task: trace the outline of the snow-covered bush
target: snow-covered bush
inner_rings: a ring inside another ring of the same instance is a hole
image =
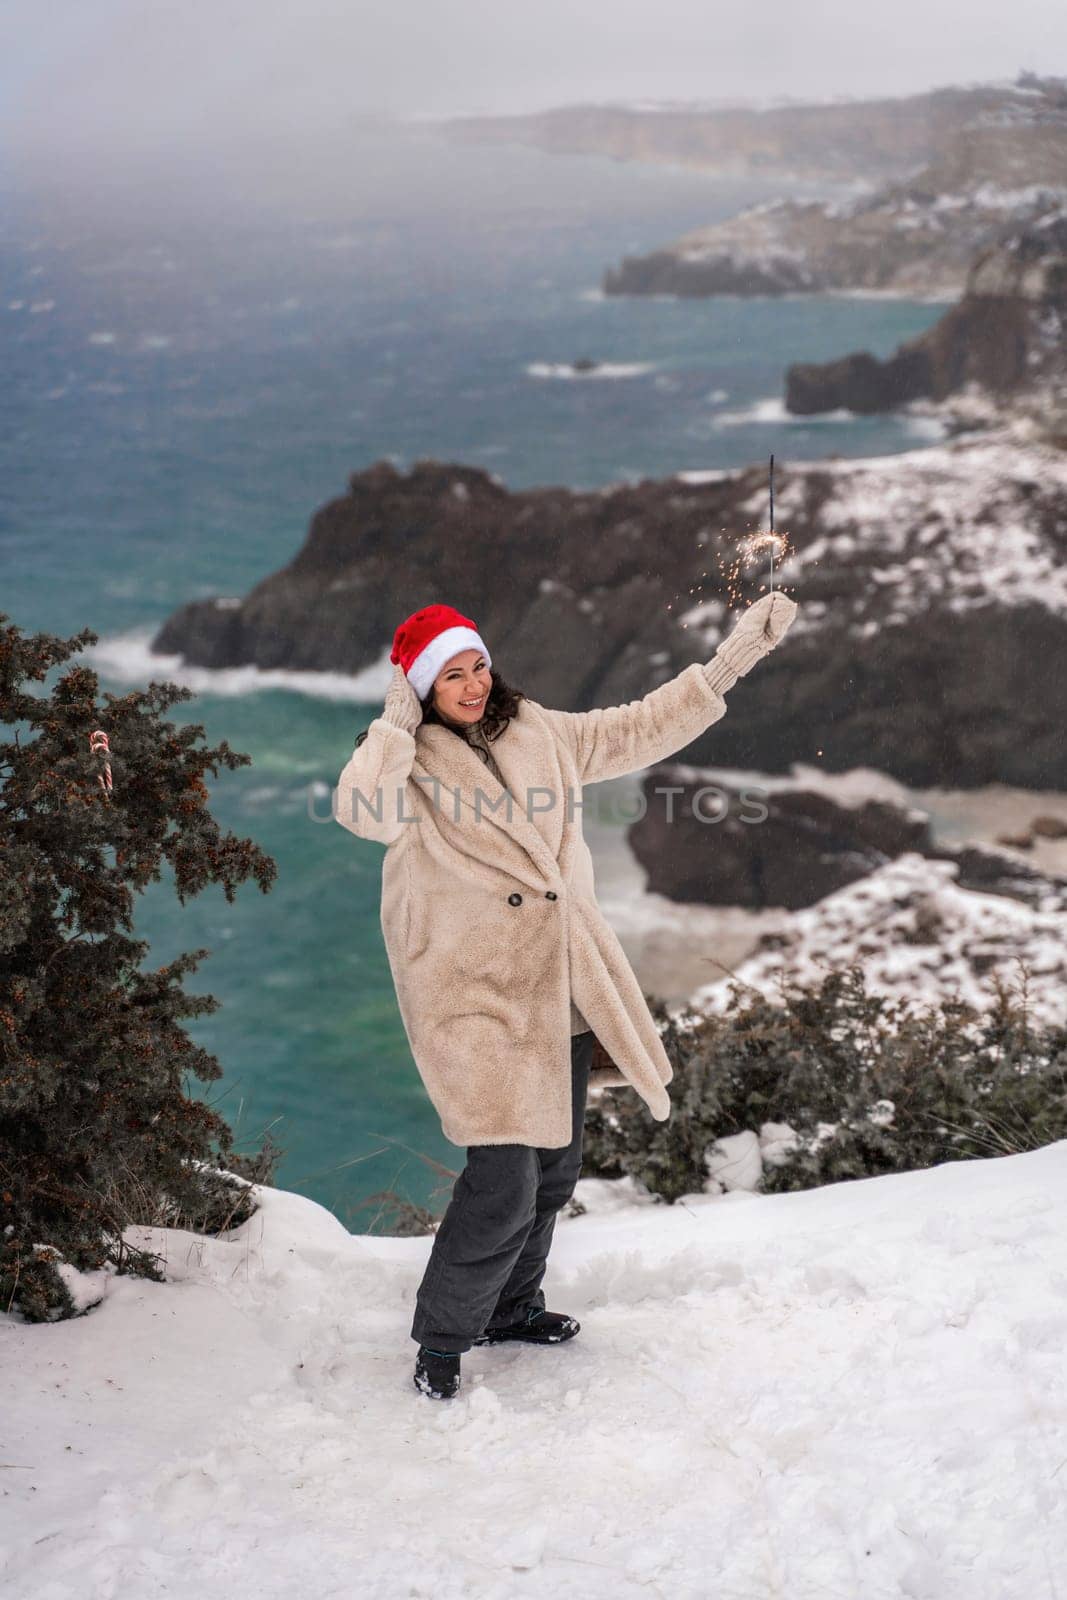
[[[759,1188],[771,1192],[936,1165],[942,1162],[1032,1149],[1067,1136],[1067,1029],[1035,1027],[1028,1011],[1025,970],[1019,986],[994,984],[989,1008],[980,1011],[960,1001],[914,1003],[868,992],[861,965],[829,971],[816,986],[785,988],[773,1001],[734,983],[729,1008],[721,1015],[673,1017],[660,1005],[653,1006],[675,1074],[669,1087],[673,1114],[661,1124],[628,1089],[604,1090],[587,1112],[584,1174],[607,1177],[630,1174],[669,1202],[723,1182],[730,1188],[742,1145],[724,1142],[746,1133],[743,1187],[750,1187],[754,1160],[762,1165]]]

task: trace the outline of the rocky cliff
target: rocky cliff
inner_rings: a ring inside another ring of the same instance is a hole
[[[566,106],[531,115],[455,118],[438,124],[447,137],[459,143],[520,143],[560,155],[597,154],[624,160],[687,166],[731,177],[776,175],[813,180],[884,180],[922,167],[931,162],[960,129],[984,115],[1012,113],[1032,100],[1034,80],[1027,74],[1018,83],[951,87],[900,98],[756,106],[740,104],[680,105],[666,104]]]
[[[843,407],[865,413],[890,409],[923,397],[940,401],[974,385],[997,402],[1010,402],[1025,391],[1039,390],[1051,395],[1067,383],[1067,207],[1059,207],[1029,226],[1013,229],[1001,242],[982,251],[970,269],[963,298],[932,327],[882,361],[863,351],[826,364],[795,364],[786,371],[786,405],[790,411],[806,414]]]
[[[962,125],[948,128],[925,166],[856,199],[802,204],[786,199],[764,203],[723,222],[694,230],[648,255],[628,257],[604,274],[603,287],[607,294],[671,294],[683,296],[872,290],[910,296],[954,297],[962,291],[975,255],[1067,201],[1067,79],[1022,81],[1001,104],[980,108]]]
[[[793,911],[810,906],[909,852],[954,863],[959,888],[1010,899],[1040,910],[1067,913],[1067,878],[1037,870],[1015,854],[983,844],[951,846],[935,842],[928,814],[914,806],[869,796],[849,805],[798,780],[756,780],[743,785],[719,772],[670,761],[651,769],[642,781],[643,811],[628,829],[628,843],[646,874],[646,889],[681,903]]]
[[[873,765],[910,784],[1067,786],[1067,454],[1050,443],[1026,442],[1008,432],[883,459],[810,463],[779,468],[776,525],[789,533],[794,552],[780,576],[802,606],[785,643],[730,693],[728,714],[684,753],[690,761],[784,774],[795,761],[818,762],[830,771]],[[352,477],[348,492],[315,513],[305,545],[286,568],[264,579],[245,597],[195,601],[171,616],[152,648],[207,666],[256,665],[354,673],[384,658],[397,620],[429,599],[445,598],[477,619],[505,676],[545,703],[575,710],[632,699],[712,651],[733,622],[721,570],[737,560],[736,539],[761,525],[767,503],[763,469],[691,474],[579,494],[556,486],[514,493],[483,470],[426,461],[403,474],[384,461]],[[767,577],[761,569],[746,582],[744,600],[755,599]]]

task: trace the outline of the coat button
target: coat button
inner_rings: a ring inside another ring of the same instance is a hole
[[[508,896],[508,903],[513,906],[519,906],[522,902],[522,898],[521,894],[514,892]]]
[[[550,900],[556,900],[558,897],[556,892],[550,890],[546,892],[545,897]]]

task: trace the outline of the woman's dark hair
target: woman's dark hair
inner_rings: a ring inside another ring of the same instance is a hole
[[[489,741],[498,737],[517,713],[520,700],[525,698],[524,692],[510,685],[496,669],[491,669],[492,683],[483,714],[476,725],[480,727]],[[421,700],[424,722],[441,723],[462,738],[466,739],[466,729],[443,719],[432,705],[433,691],[432,685],[429,694]],[[357,749],[367,736],[369,729],[364,729],[354,742]]]

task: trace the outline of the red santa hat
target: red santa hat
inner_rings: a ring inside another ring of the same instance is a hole
[[[401,666],[420,699],[425,698],[439,673],[452,657],[466,650],[475,649],[484,655],[486,665],[491,667],[491,657],[473,621],[448,605],[433,604],[412,614],[396,628],[390,661]]]

